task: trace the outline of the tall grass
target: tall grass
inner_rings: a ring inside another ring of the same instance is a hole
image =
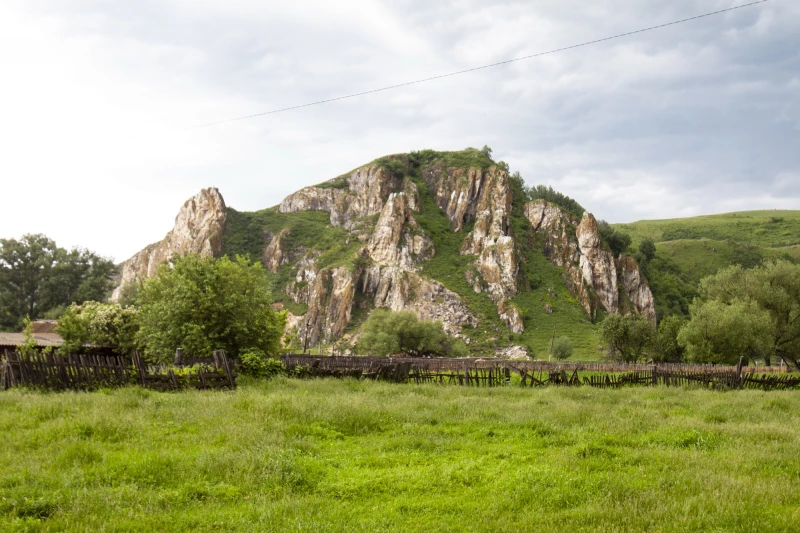
[[[788,392],[719,392],[673,389],[475,389],[441,386],[413,386],[351,381],[278,379],[268,382],[246,382],[234,392],[156,393],[135,388],[95,393],[45,394],[17,391],[0,394],[0,458],[0,529],[11,531],[701,531],[795,531],[800,515],[799,394]]]

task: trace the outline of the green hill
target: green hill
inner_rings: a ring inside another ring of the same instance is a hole
[[[656,243],[656,258],[645,269],[653,292],[659,317],[677,313],[686,314],[690,302],[695,295],[698,282],[703,278],[731,265],[754,266],[766,260],[783,259],[800,262],[800,210],[764,210],[739,212],[674,219],[648,220],[612,225],[615,229],[628,233],[632,239],[631,249],[636,250],[643,239],[650,238]]]

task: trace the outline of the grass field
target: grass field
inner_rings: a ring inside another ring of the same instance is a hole
[[[235,392],[155,393],[135,388],[95,393],[47,394],[17,391],[0,393],[0,428],[3,438],[0,484],[0,529],[7,531],[454,531],[796,531],[800,518],[800,417],[800,394],[788,392],[719,392],[675,389],[471,389],[458,387],[397,385],[357,381],[279,379],[268,382],[246,382]]]
[[[646,220],[630,223],[614,224],[613,226],[630,234],[635,245],[645,237],[649,237],[657,242],[692,239],[711,239],[721,241],[730,241],[762,247],[788,247],[800,244],[800,210],[764,210],[762,211],[749,211],[675,219],[653,220]]]

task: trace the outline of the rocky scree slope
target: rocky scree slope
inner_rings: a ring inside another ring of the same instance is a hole
[[[531,225],[522,231],[511,219],[514,196],[506,170],[475,149],[462,152],[431,152],[384,157],[332,180],[294,192],[275,207],[250,214],[227,208],[217,189],[205,189],[185,203],[166,239],[145,248],[123,264],[123,278],[113,297],[118,298],[123,286],[152,276],[158,264],[177,254],[192,253],[214,255],[247,253],[260,258],[272,282],[274,299],[288,311],[288,325],[298,343],[312,346],[350,336],[372,309],[412,310],[422,319],[440,320],[449,333],[465,338],[474,350],[508,344],[524,331],[533,314],[524,308],[524,294],[532,286],[521,263],[526,251],[520,248],[536,242],[537,252],[559,270],[570,299],[583,308],[587,323],[594,321],[598,313],[636,313],[655,318],[652,295],[633,257],[615,257],[601,240],[595,218],[587,213],[580,220],[556,206],[540,200],[524,204],[524,216]]]

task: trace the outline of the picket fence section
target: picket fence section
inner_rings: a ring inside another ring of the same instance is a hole
[[[506,386],[512,383],[511,375],[518,375],[520,384],[527,387],[546,386],[587,386],[601,388],[611,388],[636,385],[693,386],[720,389],[742,389],[749,388],[765,390],[800,388],[800,376],[787,373],[779,367],[745,367],[743,360],[736,366],[679,364],[585,363],[552,363],[541,361],[512,361],[488,358],[423,358],[356,356],[316,356],[304,354],[284,354],[281,359],[287,369],[315,377],[357,377],[401,382],[453,384],[467,386]]]
[[[138,383],[141,387],[157,390],[178,390],[186,388],[204,389],[235,388],[238,375],[235,370],[235,363],[221,350],[217,350],[210,357],[192,358],[182,358],[177,356],[174,365],[147,365],[135,351],[130,358],[118,355],[37,353],[24,355],[17,352],[5,351],[3,360],[0,366],[0,389],[24,387],[48,390],[90,390],[119,387]]]

